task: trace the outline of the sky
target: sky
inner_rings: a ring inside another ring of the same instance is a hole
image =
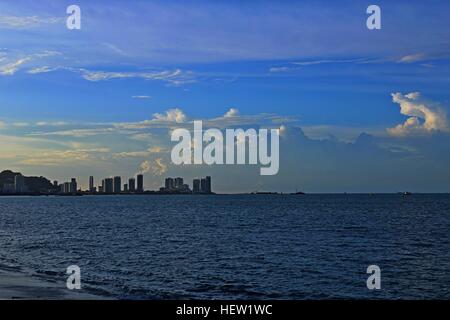
[[[8,169],[64,181],[76,176],[83,188],[92,174],[98,183],[103,178],[120,174],[124,179],[144,172],[146,187],[153,190],[161,186],[166,176],[183,176],[190,184],[194,177],[212,175],[214,191],[220,192],[280,191],[333,192],[450,192],[450,152],[448,114],[450,103],[450,3],[446,1],[375,1],[381,9],[381,30],[369,30],[366,25],[368,1],[138,1],[19,1],[0,2],[0,170]],[[246,165],[234,166],[177,166],[171,163],[170,151],[174,144],[169,140],[173,128],[192,128],[193,120],[203,120],[207,127],[228,128],[280,128],[280,170],[276,176],[259,176],[259,166]],[[81,7],[81,30],[66,29],[66,8],[73,3]]]

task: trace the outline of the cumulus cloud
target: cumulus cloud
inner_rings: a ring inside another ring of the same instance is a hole
[[[153,175],[159,176],[162,175],[167,172],[167,166],[164,162],[162,158],[156,158],[158,159],[151,160],[147,160],[142,162],[139,167],[139,172],[140,174],[149,173]]]
[[[389,128],[388,131],[391,135],[396,136],[418,135],[448,130],[448,123],[446,113],[440,108],[422,99],[419,92],[414,92],[404,95],[400,93],[393,93],[392,98],[393,102],[399,104],[401,114],[410,117],[402,124],[400,124],[393,128]]]
[[[170,109],[165,112],[165,114],[155,113],[154,116],[155,120],[165,121],[170,122],[182,123],[186,121],[186,117],[187,118],[185,114],[182,110],[178,108],[173,108],[175,109]]]
[[[231,108],[225,113],[224,117],[235,117],[239,115],[239,110],[235,108]]]

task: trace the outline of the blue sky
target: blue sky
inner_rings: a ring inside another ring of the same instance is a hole
[[[450,191],[450,170],[443,165],[450,157],[446,150],[450,63],[450,23],[446,15],[450,10],[450,3],[443,1],[376,1],[382,11],[382,30],[366,29],[367,1],[126,1],[41,1],[21,1],[0,3],[0,148],[0,167],[62,180],[76,175],[84,186],[92,173],[97,179],[116,174],[132,176],[145,162],[147,187],[154,188],[161,184],[164,176],[180,174],[190,178],[203,174],[213,174],[218,192],[299,189],[315,192],[361,191],[366,192],[394,191],[404,189],[416,191]],[[300,141],[306,137],[310,143],[296,145],[303,153],[288,147],[282,149],[281,158],[286,164],[277,177],[263,178],[255,176],[256,168],[178,168],[171,165],[169,130],[174,127],[172,114],[183,114],[183,121],[175,124],[189,126],[191,120],[200,119],[237,126],[282,126]],[[81,7],[82,30],[69,30],[65,27],[66,7],[74,3]],[[355,183],[361,175],[353,166],[343,167],[331,159],[348,162],[348,157],[361,160],[361,171],[370,172],[363,183]],[[362,132],[370,134],[372,150],[353,147]],[[245,173],[253,183],[243,184],[238,191],[234,184],[223,180],[234,175],[237,179]],[[222,117],[231,108],[237,110],[231,121]],[[294,164],[302,160],[307,161],[299,172]],[[383,182],[378,179],[383,174],[394,181]],[[330,159],[330,163],[321,163],[319,156]],[[143,126],[137,125],[146,120],[152,124]],[[327,174],[320,173],[326,167]]]

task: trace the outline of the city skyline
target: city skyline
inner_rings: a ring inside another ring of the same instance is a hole
[[[112,194],[141,194],[149,192],[155,193],[173,194],[213,194],[212,189],[212,179],[210,175],[203,178],[194,178],[192,181],[192,187],[191,189],[189,183],[185,183],[183,177],[166,177],[164,181],[164,185],[157,190],[150,190],[145,187],[144,176],[141,174],[122,180],[122,176],[113,176],[102,178],[96,183],[94,176],[89,176],[89,188],[84,188],[78,184],[78,178],[73,177],[62,181],[52,180],[42,176],[38,177],[29,177],[25,176],[20,172],[13,172],[9,170],[2,170],[0,174],[8,173],[14,176],[0,183],[0,194],[43,194],[41,195],[52,194],[72,195],[79,194],[91,195]],[[38,191],[28,186],[26,180],[30,178],[37,178],[42,180],[41,182],[47,181],[47,186]]]
[[[367,6],[353,1],[328,2],[286,1],[276,3],[265,0],[243,4],[226,1],[173,1],[170,5],[163,1],[128,1],[126,9],[116,0],[93,4],[86,0],[79,1],[83,20],[81,30],[68,30],[65,24],[66,4],[44,0],[37,3],[27,0],[0,3],[0,89],[0,166],[31,175],[37,173],[62,181],[68,175],[81,178],[78,184],[88,188],[90,174],[97,180],[113,173],[124,178],[144,173],[147,188],[157,189],[163,176],[182,176],[190,180],[196,177],[210,175],[216,178],[215,191],[223,193],[251,192],[255,190],[326,192],[395,192],[399,190],[418,192],[450,192],[450,147],[447,141],[450,137],[448,80],[450,76],[450,23],[446,16],[450,3],[435,0],[436,6],[416,1],[378,1],[382,14],[382,29],[369,31],[366,26]],[[205,128],[280,129],[280,165],[278,175],[260,178],[257,165],[204,165],[178,166],[171,163],[170,132],[178,128],[191,129],[194,120],[202,120]]]

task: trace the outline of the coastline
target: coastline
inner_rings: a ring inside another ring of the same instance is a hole
[[[72,291],[66,288],[65,283],[45,281],[36,277],[18,272],[0,269],[0,300],[82,300],[104,300],[107,298],[79,291]]]

